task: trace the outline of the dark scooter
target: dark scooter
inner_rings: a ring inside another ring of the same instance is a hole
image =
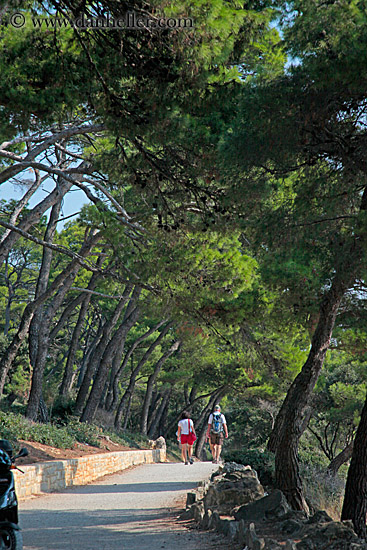
[[[0,550],[22,550],[23,546],[22,541],[22,537],[18,523],[18,503],[16,494],[12,469],[18,469],[15,465],[15,459],[29,455],[28,451],[24,446],[17,455],[13,457],[13,450],[11,444],[6,440],[0,440]]]

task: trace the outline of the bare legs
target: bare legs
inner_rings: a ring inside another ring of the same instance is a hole
[[[192,456],[193,454],[193,445],[188,445],[188,458],[191,465],[193,462]]]
[[[188,447],[188,445],[186,443],[184,444],[181,443],[181,451],[182,459],[185,464],[188,463],[187,453]]]
[[[191,465],[193,462],[192,456],[193,452],[193,445],[189,445],[185,443],[186,444],[181,444],[181,453],[183,462],[186,464],[190,463]]]
[[[212,452],[213,456],[213,460],[217,463],[219,462],[222,446],[217,444],[215,444],[211,446],[213,450]]]

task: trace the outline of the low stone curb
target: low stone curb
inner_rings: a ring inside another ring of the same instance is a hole
[[[162,462],[166,462],[166,449],[160,449],[125,451],[96,454],[72,459],[52,461],[23,466],[21,468],[24,473],[14,470],[14,477],[17,496],[21,500],[31,496],[61,490],[74,485],[85,485],[108,474],[113,474],[134,465]]]

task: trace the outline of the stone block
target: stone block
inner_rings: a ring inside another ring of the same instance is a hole
[[[198,495],[196,491],[191,491],[187,493],[186,500],[186,506],[189,506],[195,503],[198,499]]]
[[[291,510],[282,492],[277,490],[269,495],[250,503],[239,507],[232,513],[237,520],[253,521],[257,521],[265,519],[279,519],[285,515]]]

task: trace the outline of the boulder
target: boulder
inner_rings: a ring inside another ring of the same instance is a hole
[[[241,506],[233,511],[233,514],[236,520],[253,521],[257,521],[265,519],[279,519],[285,516],[291,510],[283,494],[280,490],[275,490],[273,493],[248,504]]]
[[[228,514],[234,507],[261,499],[264,495],[264,490],[257,477],[257,474],[250,468],[240,471],[230,472],[218,477],[209,487],[204,498],[205,509],[216,508],[223,514]]]
[[[365,544],[360,541],[354,531],[349,525],[345,525],[344,522],[336,522],[333,521],[325,523],[315,523],[307,525],[304,528],[302,539],[296,546],[297,550],[351,550],[352,546],[356,550],[367,548]]]
[[[166,449],[166,442],[163,436],[160,436],[159,438],[154,441],[154,448],[157,449]]]

